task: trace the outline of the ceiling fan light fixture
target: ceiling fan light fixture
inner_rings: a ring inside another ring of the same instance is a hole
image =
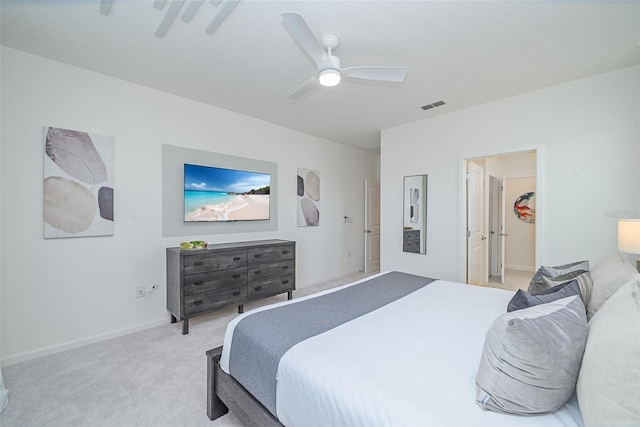
[[[335,86],[339,84],[341,80],[341,74],[338,70],[334,69],[327,69],[320,72],[318,76],[319,83],[323,86],[327,87],[331,87]]]

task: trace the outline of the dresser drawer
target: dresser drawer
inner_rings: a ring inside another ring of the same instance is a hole
[[[207,253],[205,249],[202,253],[184,256],[184,274],[186,275],[207,272],[207,271],[216,270],[228,269],[246,266],[247,260],[247,251],[232,251],[212,253]]]
[[[416,241],[412,242],[405,242],[403,246],[403,251],[406,252],[415,253],[419,253],[420,251],[420,243],[419,241]]]
[[[234,288],[243,285],[247,283],[247,268],[238,268],[236,269],[222,270],[184,276],[184,294],[187,295],[230,287]]]
[[[210,309],[236,303],[241,303],[247,299],[247,289],[246,285],[235,287],[221,289],[184,296],[184,312],[186,316],[206,311]]]
[[[292,274],[275,278],[259,280],[255,280],[250,283],[248,287],[248,297],[251,298],[259,297],[263,295],[271,295],[295,289],[295,274]]]
[[[254,281],[258,281],[275,277],[282,277],[294,272],[294,260],[287,260],[289,261],[284,261],[268,263],[257,265],[253,265],[248,268],[248,279],[249,283],[253,283]]]
[[[294,245],[278,245],[276,246],[261,248],[252,248],[248,249],[248,265],[250,266],[263,263],[274,262],[286,260],[294,260]]]

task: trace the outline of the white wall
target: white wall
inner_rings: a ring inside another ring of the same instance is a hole
[[[0,244],[0,363],[2,359],[2,249]],[[0,369],[0,411],[1,413],[8,404],[8,392],[5,387],[2,371]],[[0,225],[2,222],[2,177],[0,173]],[[2,162],[2,136],[0,131],[0,165]],[[0,82],[2,79],[2,57],[0,54]],[[2,106],[0,102],[0,126],[2,122]],[[2,227],[0,227],[0,242],[3,241],[2,232]],[[2,87],[0,84],[0,100],[2,99]]]
[[[526,153],[521,153],[487,158],[485,164],[485,172],[498,178],[507,177],[515,177],[536,176],[536,157],[534,152],[528,152]]]
[[[537,209],[545,218],[544,227],[539,226],[541,235],[540,264],[556,264],[585,258],[595,262],[616,249],[616,217],[612,211],[639,212],[640,178],[638,164],[640,145],[638,124],[640,68],[636,66],[567,83],[389,129],[383,130],[381,148],[381,196],[384,201],[381,208],[381,226],[383,230],[381,264],[383,270],[395,269],[441,278],[463,281],[465,247],[461,229],[462,207],[462,159],[503,151],[515,151],[519,148],[541,147],[541,155],[537,159],[544,173],[539,177]],[[428,254],[420,257],[403,254],[401,228],[402,175],[429,173]]]
[[[364,179],[378,179],[377,155],[318,138],[225,110],[4,47],[2,52],[2,243],[2,357],[5,364],[169,321],[165,306],[165,247],[176,246],[183,238],[162,238],[161,144],[169,144],[274,162],[278,163],[279,191],[278,231],[270,232],[197,236],[211,243],[255,239],[281,238],[297,240],[297,277],[299,288],[363,268],[363,241]],[[47,125],[115,136],[115,236],[43,240],[42,199],[43,129]],[[322,211],[320,227],[297,228],[296,223],[296,175],[298,166],[322,171]],[[160,290],[146,298],[135,298],[135,286],[146,285],[148,290],[155,282],[161,285]],[[355,218],[351,224],[341,222],[345,215]]]

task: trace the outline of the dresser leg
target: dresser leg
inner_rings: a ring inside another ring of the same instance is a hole
[[[182,329],[182,334],[185,335],[189,333],[189,320],[188,318],[183,320]]]
[[[294,297],[292,295],[293,293],[292,291],[288,291],[287,294],[287,299],[290,300]]]
[[[177,322],[177,318],[172,314],[171,315],[171,322],[172,324]]]

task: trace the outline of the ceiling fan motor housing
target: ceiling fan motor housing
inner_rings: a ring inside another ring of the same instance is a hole
[[[331,49],[332,51],[336,50],[339,44],[339,37],[335,34],[329,33],[322,36],[321,43],[325,50]]]

